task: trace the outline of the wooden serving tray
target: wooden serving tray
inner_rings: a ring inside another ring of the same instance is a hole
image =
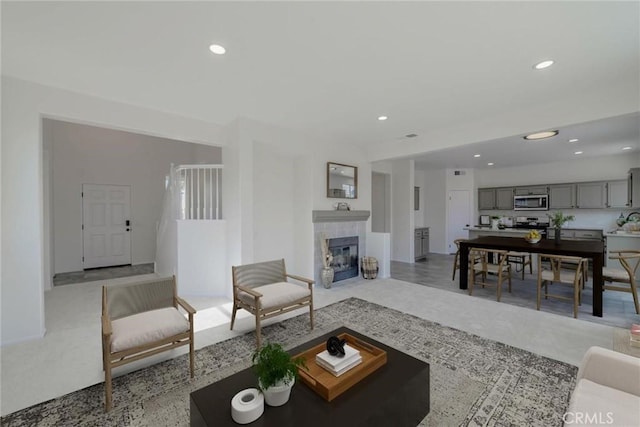
[[[299,378],[313,390],[329,402],[346,391],[361,380],[387,363],[387,355],[385,351],[379,348],[365,342],[347,333],[342,333],[337,337],[345,340],[352,347],[360,351],[363,362],[338,377],[337,377],[317,364],[315,359],[317,355],[326,349],[326,343],[320,344],[295,356],[304,358],[306,365],[306,369],[303,367],[298,368]]]

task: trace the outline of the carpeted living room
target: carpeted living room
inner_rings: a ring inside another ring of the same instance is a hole
[[[631,293],[604,290],[596,264],[578,260],[589,277],[567,291],[580,306],[561,300],[535,305],[537,273],[513,268],[513,292],[479,285],[469,294],[456,253],[457,242],[486,217],[491,224],[525,214],[527,223],[545,218],[550,206],[519,212],[514,200],[517,188],[555,185],[572,189],[572,202],[561,208],[577,228],[597,229],[603,237],[591,260],[608,257],[606,241],[640,242],[640,236],[616,228],[617,220],[640,215],[640,193],[630,171],[640,171],[640,2],[361,1],[1,1],[2,85],[0,320],[0,425],[5,426],[167,426],[234,425],[501,426],[640,425],[640,348],[631,347],[630,335],[640,341],[640,314]],[[287,404],[270,407],[254,367],[258,351],[275,342],[293,355],[323,350],[339,359],[345,348],[344,332],[361,354],[340,373],[316,361],[332,388],[301,367]],[[483,207],[479,190],[508,190],[510,207]],[[579,183],[595,183],[600,206],[577,206]],[[282,264],[275,281],[253,273],[253,264]],[[250,271],[246,284],[235,277],[244,266]],[[609,183],[616,184],[616,203],[609,203]],[[537,141],[526,138],[537,132],[551,135]],[[270,314],[260,321],[249,309]],[[286,281],[303,283],[292,292]],[[143,349],[128,362],[130,349]]]
[[[575,383],[577,366],[586,350],[593,345],[611,348],[614,328],[586,321],[533,310],[391,279],[366,280],[355,278],[336,283],[331,289],[315,287],[316,326],[310,330],[308,314],[300,310],[269,320],[263,330],[264,340],[281,343],[289,349],[341,326],[345,326],[430,364],[430,411],[420,425],[560,425]],[[196,373],[194,379],[189,378],[186,351],[176,350],[128,365],[115,372],[114,387],[114,407],[109,413],[104,410],[104,380],[101,366],[98,312],[101,282],[60,286],[49,293],[46,301],[52,328],[43,340],[3,348],[3,408],[10,413],[2,417],[3,426],[43,425],[189,425],[189,393],[250,366],[255,345],[254,320],[242,310],[233,331],[229,330],[230,303],[222,304],[220,300],[188,298],[196,310]],[[117,279],[116,284],[139,280],[139,277]],[[86,307],[81,313],[71,307]]]

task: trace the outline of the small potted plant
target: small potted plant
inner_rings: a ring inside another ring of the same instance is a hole
[[[298,372],[299,367],[306,367],[303,357],[293,359],[278,343],[267,343],[255,352],[252,359],[254,370],[258,378],[258,388],[264,393],[265,401],[269,406],[282,406],[289,400],[291,389],[295,382]]]
[[[561,235],[561,229],[564,224],[569,221],[572,221],[576,218],[572,215],[564,215],[561,211],[557,211],[552,214],[546,214],[550,220],[551,225],[554,229],[555,237],[555,243],[559,243]]]

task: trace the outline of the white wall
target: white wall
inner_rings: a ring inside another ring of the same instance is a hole
[[[178,245],[177,252],[177,281],[179,295],[200,296],[223,296],[231,298],[232,289],[231,284],[227,283],[227,274],[228,268],[226,256],[226,224],[224,220],[178,220],[177,225],[177,241]]]
[[[424,175],[424,225],[430,228],[430,251],[437,253],[448,253],[446,241],[447,214],[446,210],[447,206],[446,199],[447,195],[446,178],[446,170],[441,169],[439,170],[430,170],[422,171]]]
[[[289,267],[293,268],[294,252],[294,197],[294,159],[277,151],[271,150],[268,144],[257,142],[253,146],[254,151],[253,216],[254,249],[253,257],[255,262],[284,258],[288,263]]]
[[[354,210],[370,210],[371,200],[371,167],[363,160],[359,147],[341,145],[337,146],[321,141],[313,141],[309,136],[241,117],[223,129],[227,143],[223,150],[225,173],[223,181],[223,200],[228,227],[227,243],[231,266],[280,257],[285,257],[288,271],[309,277],[314,277],[314,237],[311,210],[333,210],[336,202],[347,201]],[[358,199],[331,199],[326,197],[326,162],[334,162],[358,167]],[[285,190],[280,194],[274,194],[280,189]]]
[[[155,260],[156,246],[156,228],[162,211],[165,177],[169,172],[171,164],[221,163],[221,148],[199,145],[122,131],[51,120],[53,155],[53,201],[55,273],[83,270],[82,211],[81,184],[128,185],[131,189],[131,264],[151,263]]]
[[[45,333],[44,316],[44,218],[42,150],[42,117],[56,118],[192,142],[220,144],[219,127],[213,124],[57,89],[2,76],[2,145],[1,149],[2,175],[1,228],[2,250],[1,288],[1,340],[3,345],[28,339],[40,337]]]
[[[412,207],[414,210],[414,221],[415,227],[421,227],[425,226],[425,205],[424,201],[425,189],[425,182],[426,176],[424,171],[418,170],[414,170],[414,186],[419,188],[419,209],[415,210],[414,204],[412,202]]]
[[[414,252],[414,213],[413,209],[414,171],[414,160],[396,160],[392,162],[391,192],[392,200],[391,225],[391,259],[397,261],[413,263],[415,261]]]
[[[504,186],[513,186],[535,184],[570,183],[572,182],[626,179],[629,168],[640,167],[640,161],[637,155],[623,155],[589,158],[582,158],[571,161],[555,162],[506,168],[479,169],[475,171],[475,180],[476,188]]]

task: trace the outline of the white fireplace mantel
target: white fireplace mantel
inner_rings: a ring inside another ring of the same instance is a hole
[[[353,222],[362,221],[367,221],[370,216],[370,211],[366,210],[314,210],[312,213],[312,223],[331,222],[345,222],[349,221]]]

